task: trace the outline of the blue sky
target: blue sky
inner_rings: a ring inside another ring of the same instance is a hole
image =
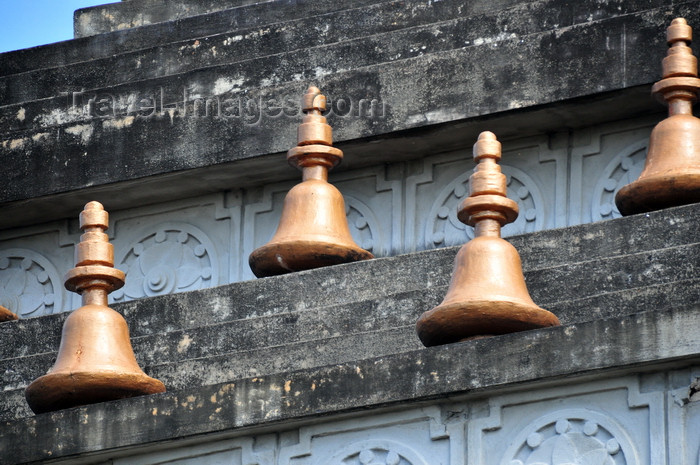
[[[0,0],[0,53],[8,51],[32,47],[73,38],[73,11],[79,8],[114,2],[118,0]]]

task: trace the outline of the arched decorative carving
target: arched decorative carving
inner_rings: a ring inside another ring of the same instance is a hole
[[[394,441],[386,440],[373,440],[354,443],[338,452],[330,462],[322,461],[324,465],[327,463],[334,465],[429,465],[416,451],[404,445]]]
[[[219,270],[218,255],[212,241],[200,230],[194,226],[182,223],[162,223],[149,232],[142,234],[140,239],[132,244],[118,261],[116,267],[126,272],[126,284],[122,289],[115,291],[112,295],[115,301],[123,301],[146,297],[187,291],[211,287],[219,284]]]
[[[637,465],[637,457],[633,450],[631,442],[619,425],[612,419],[598,412],[582,409],[557,411],[535,421],[519,434],[505,454],[501,464],[506,465]]]
[[[348,224],[353,239],[360,247],[374,253],[376,255],[381,254],[382,250],[374,250],[380,248],[383,243],[380,237],[381,233],[377,219],[370,207],[355,197],[351,195],[344,194],[345,207]]]
[[[622,217],[615,203],[615,197],[619,189],[636,180],[642,172],[645,163],[648,144],[648,140],[644,139],[627,147],[610,161],[604,169],[593,191],[591,215],[593,221]]]
[[[469,190],[469,177],[472,172],[466,172],[455,179],[441,190],[431,208],[427,218],[425,240],[425,248],[459,245],[473,238],[473,228],[465,225],[457,219],[457,209],[462,200],[468,196]],[[508,188],[507,196],[518,203],[520,213],[516,221],[503,227],[502,236],[509,236],[543,229],[545,218],[543,198],[539,188],[532,178],[519,169],[502,164],[502,172],[506,175]]]
[[[63,310],[63,291],[62,280],[55,267],[46,257],[34,251],[26,249],[14,248],[0,251],[0,304],[15,313],[20,317],[33,317],[55,313]]]

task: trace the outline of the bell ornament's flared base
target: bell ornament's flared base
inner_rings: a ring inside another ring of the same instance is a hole
[[[554,314],[544,309],[525,303],[512,300],[489,300],[486,295],[482,300],[474,300],[438,306],[422,315],[417,322],[417,333],[423,344],[427,347],[452,343],[467,340],[560,325],[559,320]]]
[[[163,383],[146,375],[139,366],[135,358],[129,336],[128,326],[122,315],[110,308],[103,305],[88,304],[81,307],[70,314],[64,323],[60,345],[56,361],[50,372],[34,381],[25,389],[25,396],[30,407],[36,413],[41,413],[94,403],[150,394],[165,392],[165,387]]]
[[[144,373],[129,373],[97,370],[86,372],[64,372],[50,373],[37,379],[26,389],[25,396],[28,403],[33,412],[37,414],[90,404],[165,392],[165,387],[161,381],[151,378]]]
[[[259,278],[374,258],[371,253],[359,247],[352,238],[346,218],[344,198],[337,188],[323,180],[311,178],[295,185],[286,195],[278,229],[269,242],[251,253],[249,257],[249,264],[254,274]]]
[[[641,178],[621,188],[615,197],[615,201],[619,211],[624,216],[652,211],[700,202],[700,168],[696,171],[691,171]]]
[[[674,114],[658,123],[652,131],[644,168],[638,179],[621,188],[614,198],[620,213],[625,216],[700,202],[700,119],[688,114]]]
[[[2,306],[0,306],[0,322],[16,320],[18,319],[17,315],[12,312],[8,309]]]
[[[531,299],[527,289],[518,252],[513,245],[499,237],[481,236],[473,239],[461,247],[455,258],[451,282],[444,300],[436,307],[424,313],[415,324],[419,338],[425,346],[441,345],[471,339],[559,325],[559,320],[554,314],[537,306]]]
[[[258,277],[274,276],[292,272],[311,269],[374,258],[373,254],[353,244],[343,244],[336,242],[327,242],[327,238],[318,240],[285,240],[269,243],[255,250],[249,257],[249,264],[254,274]]]

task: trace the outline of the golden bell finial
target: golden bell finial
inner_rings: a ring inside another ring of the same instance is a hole
[[[298,145],[290,150],[287,155],[288,162],[302,170],[304,180],[291,189],[285,198],[282,214],[276,233],[267,244],[253,251],[249,258],[250,267],[258,278],[343,263],[374,258],[371,253],[359,247],[352,239],[345,214],[345,204],[341,193],[332,185],[327,182],[328,171],[342,160],[342,151],[332,146],[332,130],[322,113],[326,108],[326,99],[315,86],[310,86],[303,97],[302,108],[305,114],[298,130]]]
[[[447,294],[440,305],[422,314],[417,323],[417,334],[426,347],[471,339],[550,326],[559,325],[559,321],[554,314],[537,306],[531,299],[527,290],[518,253],[512,245],[500,237],[501,227],[514,221],[518,214],[518,207],[516,202],[506,197],[506,178],[497,162],[501,159],[501,145],[492,132],[481,132],[473,150],[474,158],[478,163],[470,179],[470,195],[461,203],[458,213],[459,220],[475,228],[475,238],[462,246],[455,259],[452,278]]]
[[[18,316],[5,307],[0,305],[0,322],[9,321],[18,319]]]
[[[64,323],[61,342],[56,362],[48,373],[32,382],[26,389],[25,394],[28,404],[36,414],[77,406],[135,396],[164,392],[166,387],[161,382],[148,376],[140,369],[134,355],[126,322],[121,315],[107,306],[107,293],[124,286],[124,272],[114,268],[114,257],[113,248],[104,232],[108,226],[108,214],[99,202],[89,202],[80,215],[80,227],[84,232],[75,252],[76,266],[65,275],[65,287],[69,290],[81,294],[83,306],[71,313]]]
[[[692,115],[692,105],[696,101],[700,84],[698,77],[697,60],[689,46],[692,39],[692,29],[683,18],[675,18],[667,30],[668,53],[663,62],[663,78],[652,87],[652,93],[669,107],[669,117],[660,122],[652,131],[645,166],[638,179],[620,189],[615,198],[618,209],[623,215],[627,215],[661,209],[668,207],[700,202],[700,120]]]

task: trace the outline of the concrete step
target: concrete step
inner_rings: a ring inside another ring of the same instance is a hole
[[[417,316],[439,303],[447,290],[449,269],[421,287],[399,293],[388,293],[392,282],[403,277],[369,273],[372,264],[394,261],[392,268],[425,279],[424,269],[434,269],[425,258],[456,250],[451,248],[306,272],[297,274],[314,285],[313,275],[338,272],[347,276],[382,276],[371,286],[357,288],[359,296],[373,290],[373,299],[353,300],[348,293],[345,303],[317,305],[312,291],[306,296],[307,307],[288,311],[271,311],[264,301],[254,305],[259,313],[237,313],[236,318],[223,323],[202,325],[202,319],[185,323],[189,328],[175,329],[165,321],[162,327],[144,316],[131,322],[132,334],[137,327],[157,327],[160,331],[133,337],[132,342],[137,359],[145,370],[165,382],[170,389],[179,389],[198,382],[205,384],[229,381],[238,376],[253,376],[379,356],[421,347],[413,329]],[[678,231],[696,224],[697,205],[600,223],[532,234],[515,238],[542,245],[557,243],[542,236],[555,234],[575,239],[556,248],[560,261],[572,248],[580,252],[569,256],[569,263],[544,266],[547,262],[541,259],[539,267],[525,272],[531,295],[536,302],[559,316],[563,324],[572,324],[656,309],[676,308],[684,302],[700,300],[700,239],[696,228],[683,237],[691,243],[649,250],[660,239],[659,227],[667,228],[669,244],[680,238],[669,225],[679,225]],[[32,380],[46,372],[54,362],[60,328],[54,328],[53,346],[45,339],[34,345],[22,344],[20,337],[34,333],[28,325],[56,318],[43,317],[0,325],[8,336],[6,346],[20,346],[26,355],[0,359],[0,371],[7,401],[0,409],[5,416],[23,410],[15,404],[21,390]],[[279,284],[284,276],[227,286],[236,301],[245,297],[233,288],[244,288],[254,283],[277,282],[279,295],[284,296],[288,289]],[[160,298],[130,303],[138,308],[145,304],[156,303],[155,308],[168,308]],[[626,237],[615,246],[602,247],[603,243],[610,244],[619,233]],[[208,306],[199,298],[199,306],[190,308],[193,313]],[[637,253],[626,253],[635,244],[639,245]],[[336,282],[338,275],[324,277]],[[606,228],[610,234],[600,234],[601,228]],[[640,222],[646,222],[647,229],[640,227]],[[579,255],[590,250],[590,256]],[[303,297],[294,296],[292,302]]]
[[[317,307],[312,302],[309,309],[250,317],[214,324],[201,320],[199,326],[174,330],[163,329],[148,335],[132,336],[132,345],[141,365],[150,366],[201,358],[227,353],[275,346],[285,343],[315,342],[370,331],[382,331],[413,325],[421,314],[438,304],[447,292],[447,283],[394,294],[378,293],[371,299]],[[700,243],[577,263],[525,272],[532,299],[541,306],[555,312],[563,323],[576,323],[604,317],[625,315],[637,309],[668,305],[681,299],[694,299],[700,292],[698,285],[700,270]],[[29,379],[49,368],[42,358],[35,369],[24,362],[17,362],[18,358],[54,356],[60,341],[60,328],[55,328],[54,337],[43,339],[37,344],[21,346],[24,354],[7,353],[0,361],[0,373],[21,372],[16,367],[33,372],[23,379]],[[614,307],[601,309],[601,302],[618,301]],[[142,319],[132,323],[132,329],[148,321]],[[8,337],[7,342],[18,342]],[[14,381],[4,380],[11,385]]]
[[[133,339],[180,334],[164,346],[176,346],[187,331],[210,331],[215,335],[223,325],[231,325],[230,334],[243,333],[243,329],[236,330],[235,325],[242,321],[253,333],[268,327],[270,333],[292,330],[302,334],[306,325],[319,336],[335,336],[347,331],[376,329],[377,324],[399,325],[408,324],[424,311],[439,302],[449,283],[457,246],[295,273],[185,293],[162,296],[116,304],[112,307],[126,317]],[[695,279],[698,271],[700,204],[696,204],[596,223],[543,231],[509,238],[520,254],[532,298],[543,306],[619,291]],[[55,351],[58,346],[62,326],[67,314],[58,314],[0,324],[0,339],[7,343],[0,345],[0,360]],[[584,318],[580,312],[568,316],[563,309],[560,317],[571,322]],[[421,307],[413,298],[421,299],[423,306],[407,317],[403,314],[408,308]],[[239,347],[257,344],[252,340],[235,345]],[[201,339],[192,333],[187,339]],[[156,353],[152,347],[144,351]],[[191,352],[190,357],[202,356]]]
[[[262,27],[269,24],[323,14],[348,8],[348,1],[328,0],[276,0],[256,3],[162,23],[115,31],[27,49],[0,54],[0,76],[11,75],[44,68],[51,68],[83,62],[138,50],[147,49],[174,42],[253,27]],[[385,0],[352,0],[350,8],[374,4]],[[92,16],[95,10],[83,9],[76,12],[77,20],[86,13]],[[106,8],[115,6],[119,7],[123,4],[100,5]]]
[[[142,85],[121,85],[108,90],[119,102],[160,94],[161,87],[166,97],[178,98],[184,88],[197,90],[205,97],[224,82],[239,85],[245,102],[256,102],[260,111],[255,118],[196,117],[157,112],[153,117],[96,118],[79,110],[74,114],[64,96],[1,108],[0,121],[9,137],[0,144],[0,157],[11,176],[0,189],[4,228],[17,217],[29,222],[28,216],[67,216],[74,205],[49,196],[68,192],[98,190],[103,196],[115,192],[113,209],[123,208],[116,190],[125,183],[153,176],[147,199],[150,203],[174,194],[185,196],[208,189],[229,189],[232,184],[245,188],[252,180],[241,173],[258,172],[257,183],[290,176],[285,166],[260,162],[262,156],[282,152],[293,146],[299,117],[272,116],[262,103],[288,96],[298,99],[312,79],[331,96],[376,99],[386,111],[378,116],[331,117],[337,142],[356,140],[420,126],[431,126],[525,106],[545,104],[599,92],[649,84],[658,78],[658,63],[667,47],[655,47],[657,32],[666,29],[669,11],[660,9],[539,33],[363,67],[340,59],[330,61],[331,71],[347,65],[351,70],[332,73],[322,79],[308,65],[310,57],[320,54],[316,63],[325,64],[329,58],[318,48],[295,52],[298,61],[289,62],[279,56],[269,57],[264,69],[280,69],[280,81],[299,73],[301,80],[260,88],[270,74],[250,61],[251,73],[241,77],[235,70],[240,64],[210,68],[180,76],[156,79]],[[421,156],[414,149],[386,150],[390,142],[345,151],[347,158],[357,166]],[[626,46],[625,72],[619,69],[620,52],[612,50],[602,53],[610,31],[638,30],[639,35]],[[446,132],[433,147],[435,151],[468,140],[476,128],[470,125],[466,130]],[[689,21],[700,20],[698,1],[678,6],[672,14],[688,13]],[[637,102],[605,107],[605,118],[620,116],[617,111],[639,111]],[[561,57],[573,53],[568,73],[553,70]],[[494,94],[492,86],[504,78],[519,84]],[[574,113],[575,122],[557,119],[557,126],[583,124],[586,118]],[[610,71],[581,79],[581,73],[592,68]],[[32,166],[46,166],[40,181]],[[366,52],[357,59],[363,62],[372,59],[374,52]],[[521,125],[509,129],[511,136],[523,134]],[[130,202],[138,202],[142,193],[131,191]],[[643,105],[657,108],[644,94]],[[389,40],[377,53],[395,46]],[[335,52],[349,46],[347,42],[336,45]],[[120,160],[112,160],[117,146]],[[144,150],[143,141],[149,141],[149,150]],[[502,59],[493,60],[495,49]]]
[[[83,8],[76,10],[74,17],[74,31],[76,37],[82,37],[146,25],[173,21],[179,19],[210,13],[217,11],[232,9],[257,3],[260,0],[167,0],[130,0],[126,2],[122,2]],[[275,6],[282,7],[282,2],[274,1]]]
[[[151,80],[197,71],[212,70],[228,77],[217,81],[218,94],[231,93],[247,88],[265,87],[302,78],[312,79],[333,73],[486,43],[494,43],[560,28],[587,23],[589,18],[563,15],[550,21],[535,23],[534,18],[546,17],[554,8],[555,0],[519,3],[503,10],[474,15],[469,8],[465,13],[464,2],[438,2],[428,8],[423,0],[406,0],[400,3],[383,3],[267,25],[263,30],[258,26],[179,41],[156,47],[53,68],[42,68],[17,75],[0,77],[0,102],[7,105],[54,97],[72,91],[100,92],[127,83],[136,83],[140,86]],[[597,9],[597,21],[623,16],[636,8],[619,10],[616,4]]]
[[[132,453],[134,447],[172,446],[175,437],[183,444],[190,437],[194,442],[206,435],[216,438],[236,433],[280,431],[280,425],[310,424],[330,415],[351,415],[413,402],[470,398],[477,411],[485,411],[486,402],[478,402],[493,393],[527,391],[529,382],[547,385],[609,378],[611,373],[639,375],[643,385],[658,393],[665,380],[659,368],[679,369],[671,389],[686,387],[692,380],[691,371],[683,369],[697,364],[700,345],[696,330],[699,323],[700,305],[691,303],[679,308],[641,313],[631,316],[524,332],[338,364],[238,379],[232,382],[203,386],[194,386],[161,394],[98,404],[0,423],[0,455],[10,463],[37,463],[48,460],[72,460],[79,454],[87,460],[98,460],[92,453],[106,451],[100,458],[108,461],[122,450]],[[44,441],[26,441],[26,447],[16,447],[28,437],[50,438]],[[654,402],[663,402],[667,397],[656,395],[646,397]],[[444,436],[444,429],[436,429]]]
[[[141,366],[146,373],[162,381],[170,391],[194,385],[201,386],[227,380],[233,380],[249,376],[258,376],[285,371],[329,365],[414,350],[422,346],[415,335],[414,324],[392,328],[352,333],[339,336],[297,341],[286,341],[279,339],[277,344],[251,347],[239,350],[223,351],[200,357],[172,361],[162,360],[158,364],[147,365],[141,356],[137,356]],[[0,361],[0,370],[4,386],[0,396],[0,421],[31,415],[30,411],[25,404],[23,390],[35,379],[45,374],[54,364],[56,353],[48,353]],[[139,341],[134,340],[134,350],[139,355]]]
[[[208,360],[239,359],[238,353],[246,353],[250,363],[247,367],[249,376],[268,374],[271,369],[294,369],[298,360],[304,366],[317,366],[315,355],[316,348],[324,346],[332,347],[339,339],[364,337],[368,334],[384,334],[371,345],[358,350],[360,354],[393,352],[397,347],[420,345],[415,333],[414,325],[420,314],[438,304],[444,295],[446,287],[427,291],[416,291],[376,300],[331,307],[316,312],[312,311],[246,320],[156,335],[133,338],[132,344],[139,363],[148,370],[158,369],[182,375],[200,362],[207,367],[211,366]],[[700,301],[700,278],[672,281],[664,282],[622,289],[555,302],[538,302],[539,305],[555,313],[563,324],[572,324],[604,318],[620,317],[642,311],[677,307],[686,301]],[[29,382],[45,373],[54,364],[57,346],[52,346],[44,353],[1,360],[2,386],[5,391],[24,388]],[[294,358],[287,361],[282,356],[267,360],[266,351],[278,347],[293,347]],[[210,377],[217,377],[222,383],[233,371],[211,368]],[[358,352],[343,354],[336,350],[329,350],[337,356],[358,356]],[[387,335],[401,333],[401,344]],[[249,359],[256,353],[260,355],[260,360]],[[209,383],[203,377],[201,383]]]
[[[415,333],[415,321],[422,312],[439,303],[446,289],[436,289],[431,292],[418,291],[375,301],[328,308],[324,315],[326,322],[303,314],[281,316],[289,325],[281,330],[274,327],[274,318],[262,318],[165,334],[160,336],[143,336],[132,341],[137,358],[146,373],[164,382],[169,391],[234,381],[238,379],[344,363],[412,351],[422,347]],[[564,325],[581,323],[607,318],[617,318],[647,310],[661,311],[682,307],[684,302],[700,300],[700,278],[631,288],[542,305],[559,316]],[[0,398],[0,421],[7,421],[32,415],[24,399],[24,389],[31,381],[44,374],[54,363],[56,354],[52,352],[0,361],[4,389]],[[290,329],[297,324],[303,324],[303,328]],[[342,322],[335,330],[329,328]]]

